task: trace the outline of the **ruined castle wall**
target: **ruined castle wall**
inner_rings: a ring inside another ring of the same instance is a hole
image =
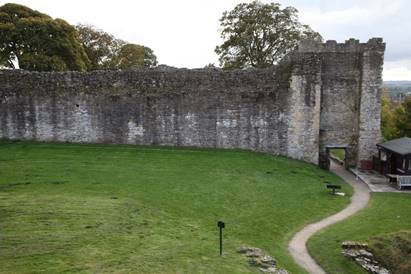
[[[358,40],[351,39],[342,44],[331,41],[327,41],[324,45],[309,44],[299,50],[304,52],[318,55],[321,60],[321,98],[319,164],[325,168],[330,164],[326,151],[327,147],[346,147],[346,166],[358,166],[362,160],[369,160],[376,151],[376,143],[381,142],[380,121],[380,93],[382,82],[381,76],[385,46],[381,39],[375,38],[360,44]]]
[[[321,159],[327,158],[325,148],[327,146],[338,145],[347,146],[346,157],[347,165],[356,165],[356,156],[358,137],[359,101],[361,90],[361,80],[362,52],[360,46],[355,43],[343,45],[345,47],[339,47],[337,43],[328,42],[322,51],[322,96],[321,109],[322,113],[320,122],[321,126],[320,139],[321,140],[320,153],[324,155]]]
[[[379,138],[379,93],[384,45],[379,39],[363,44],[351,40],[344,44],[328,43],[301,46],[299,50],[286,58],[278,65],[270,69],[258,69],[226,71],[207,69],[202,70],[172,69],[168,70],[154,69],[134,71],[101,71],[86,73],[71,72],[53,73],[0,70],[0,138],[71,142],[138,144],[154,144],[165,145],[247,149],[282,155],[326,166],[325,147],[331,144],[347,144],[349,163],[353,165],[364,159],[369,159]]]
[[[374,39],[364,46],[362,73],[360,104],[359,108],[360,112],[359,119],[359,128],[358,151],[357,165],[361,165],[361,161],[366,161],[370,159],[370,155],[375,155],[376,151],[375,144],[382,142],[382,137],[380,128],[381,118],[381,96],[382,74],[384,51],[385,47],[381,45],[381,41]]]
[[[318,116],[317,110],[312,107],[318,96],[312,89],[320,89],[311,80],[311,74],[307,76],[297,64],[291,63],[267,70],[242,70],[227,72],[216,70],[194,70],[180,69],[163,71],[155,69],[136,71],[76,73],[46,73],[19,71],[0,71],[0,137],[14,139],[29,139],[45,141],[145,144],[249,149],[288,156],[316,163],[318,159],[315,148],[305,145],[309,143],[318,143],[317,129],[313,129],[311,121],[307,121],[305,117]],[[292,77],[292,71],[299,69],[298,74]],[[290,89],[290,78],[294,80]],[[307,130],[306,134],[296,134]]]

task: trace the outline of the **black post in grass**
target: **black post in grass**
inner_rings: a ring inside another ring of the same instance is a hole
[[[222,256],[222,231],[224,227],[225,229],[225,223],[222,221],[218,221],[217,226],[218,224],[219,230],[220,239],[219,237],[220,243],[220,256]]]

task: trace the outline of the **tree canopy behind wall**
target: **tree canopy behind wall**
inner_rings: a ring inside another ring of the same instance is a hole
[[[47,15],[21,5],[13,4],[6,4],[0,7],[0,61],[2,66],[13,68],[15,59],[21,69],[43,71],[55,71],[74,70],[83,71],[87,70],[89,63],[88,57],[78,39],[77,33],[74,27],[61,19],[54,19]]]
[[[151,67],[157,65],[157,59],[152,50],[145,46],[125,42],[91,25],[84,25],[80,24],[75,27],[60,19],[54,19],[47,15],[24,6],[15,4],[6,4],[0,7],[0,67],[16,68],[16,64],[22,69],[36,71],[59,71],[72,70],[77,71],[130,69]]]
[[[116,38],[112,35],[107,33],[100,29],[99,29],[92,25],[78,24],[76,27],[79,35],[79,39],[84,48],[87,55],[90,61],[90,65],[89,70],[102,70],[109,69],[113,67],[112,60],[117,54],[120,49],[126,42]]]
[[[280,4],[276,3],[265,4],[259,1],[254,1],[251,3],[242,3],[237,5],[233,10],[224,12],[222,18],[220,19],[221,35],[224,41],[221,45],[217,46],[215,50],[219,56],[220,64],[223,68],[236,68],[253,67],[262,68],[271,66],[277,62],[285,55],[289,52],[295,49],[301,39],[310,39],[318,41],[322,41],[321,35],[313,30],[307,25],[301,24],[298,20],[298,10],[292,7],[281,8]]]
[[[92,25],[77,24],[76,28],[79,34],[79,38],[90,60],[91,65],[89,70],[105,70],[128,69],[143,68],[152,67],[157,65],[157,58],[150,48],[140,45],[129,43],[119,39]]]

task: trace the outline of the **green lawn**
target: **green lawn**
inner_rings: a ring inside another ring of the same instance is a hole
[[[313,256],[328,273],[345,273],[349,274],[362,273],[366,273],[352,261],[344,257],[340,254],[341,250],[341,243],[346,240],[350,240],[368,242],[376,237],[385,237],[385,235],[405,230],[411,230],[411,194],[403,193],[373,193],[370,202],[366,208],[357,214],[348,219],[334,225],[321,231],[309,240],[308,245],[309,251]]]
[[[287,253],[287,243],[294,233],[308,223],[315,221],[340,210],[348,204],[351,189],[334,175],[313,165],[297,161],[265,154],[232,150],[176,149],[161,147],[35,143],[2,141],[0,148],[0,273],[7,273],[206,273],[248,273],[256,270],[248,266],[246,260],[234,251],[241,245],[249,245],[261,248],[278,260],[279,264],[294,273],[302,273]],[[226,221],[224,257],[218,257],[218,232],[216,224],[219,219]],[[324,186],[324,181],[338,182],[349,195],[345,197],[329,195]]]
[[[344,161],[345,157],[345,150],[343,149],[330,149],[330,154],[336,158],[342,161]]]

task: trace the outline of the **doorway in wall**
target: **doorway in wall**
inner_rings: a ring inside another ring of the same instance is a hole
[[[346,168],[348,168],[348,164],[346,160],[347,146],[345,145],[331,145],[326,147],[328,161],[332,160],[340,164]]]

